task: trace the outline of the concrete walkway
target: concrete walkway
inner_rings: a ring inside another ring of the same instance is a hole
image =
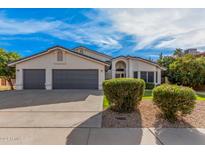
[[[142,128],[144,129],[138,128],[0,128],[0,144],[34,144],[58,144],[62,145],[66,144],[73,145],[129,145],[137,145],[141,144],[146,145],[158,145],[162,144],[169,145],[196,145],[205,144],[205,129],[198,129],[176,128],[164,128],[156,131],[154,128]]]

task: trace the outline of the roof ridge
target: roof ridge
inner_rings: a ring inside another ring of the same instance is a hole
[[[90,51],[95,53],[100,54],[107,57],[111,58],[113,57],[107,54],[103,53],[102,53],[98,51],[91,49],[85,46],[81,46],[83,45],[79,46],[78,46],[74,48],[71,49],[74,50],[78,48],[84,48]]]
[[[92,59],[96,61],[98,61],[105,64],[109,64],[105,62],[95,58],[82,54],[75,52],[71,49],[58,45],[56,45],[51,47],[50,47],[45,50],[44,50],[40,52],[38,52],[32,55],[24,57],[14,61],[10,62],[9,63],[10,66],[12,63],[15,63],[19,61],[26,60],[29,58],[33,58],[32,57],[40,55],[44,53],[49,52],[49,50],[56,49],[54,48],[59,48],[72,52],[74,54],[75,54],[85,57]]]
[[[148,62],[152,64],[156,65],[161,68],[166,69],[166,68],[161,66],[157,63],[147,59],[142,58],[142,57],[135,56],[125,55],[127,56],[120,55],[120,56],[112,58],[112,59],[121,58],[119,57],[127,58],[131,58],[140,59]]]

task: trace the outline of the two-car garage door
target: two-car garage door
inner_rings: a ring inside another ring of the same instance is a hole
[[[98,89],[98,70],[78,70],[80,69],[74,70],[61,70],[55,69],[57,70],[53,70],[53,89]]]
[[[87,70],[83,70],[77,69],[76,70],[72,69],[56,69],[52,70],[52,81],[53,89],[98,89],[98,70],[91,69]],[[23,81],[24,89],[45,89],[45,70],[41,69],[26,69],[24,70],[23,71]]]

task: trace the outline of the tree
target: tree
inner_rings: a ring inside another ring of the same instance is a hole
[[[178,48],[174,51],[173,55],[178,57],[182,57],[184,54],[183,50],[179,48]]]
[[[176,59],[174,62],[169,65],[169,75],[167,75],[172,77],[172,82],[177,84],[180,85],[189,86],[195,88],[196,88],[199,86],[204,84],[205,82],[205,57],[198,57],[191,55],[184,55],[186,56],[176,58]]]
[[[173,82],[172,76],[170,74],[169,65],[173,63],[175,60],[175,58],[171,56],[163,56],[165,57],[161,56],[160,57],[162,58],[158,59],[157,63],[161,66],[167,68],[166,71],[162,74],[167,77],[170,82]]]
[[[17,60],[21,57],[18,53],[14,52],[7,52],[3,49],[0,49],[0,74],[1,78],[3,78],[7,80],[12,90],[14,89],[13,82],[12,84],[12,79],[16,78],[15,77],[15,68],[13,67],[9,67],[8,64],[9,62]]]
[[[163,56],[165,57],[160,57],[162,58],[158,59],[157,63],[161,66],[168,68],[169,68],[169,65],[175,61],[175,58],[171,56]]]
[[[159,56],[159,60],[161,60],[163,57],[163,53],[161,52]]]

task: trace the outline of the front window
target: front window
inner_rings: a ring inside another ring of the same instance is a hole
[[[148,82],[153,83],[154,81],[154,72],[148,72]]]
[[[138,72],[136,72],[138,71],[134,72],[134,78],[138,78]]]
[[[154,72],[148,72],[142,71],[140,74],[140,78],[144,80],[145,82],[154,83]]]
[[[147,72],[141,72],[140,77],[142,79],[146,82],[147,82]]]
[[[60,61],[58,62],[63,61],[63,52],[62,51],[58,51],[57,54],[57,61]]]

